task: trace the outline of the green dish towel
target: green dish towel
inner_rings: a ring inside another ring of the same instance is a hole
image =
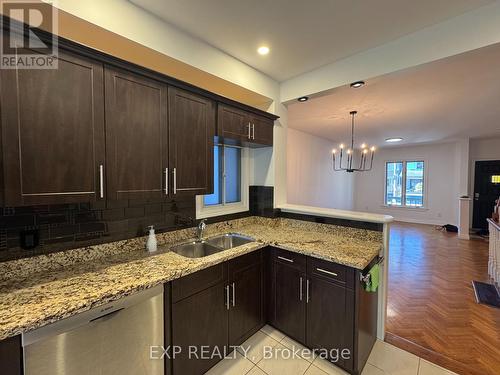
[[[370,276],[370,281],[365,283],[365,291],[370,292],[376,292],[378,288],[379,284],[380,267],[379,264],[375,264],[370,270],[368,273]]]

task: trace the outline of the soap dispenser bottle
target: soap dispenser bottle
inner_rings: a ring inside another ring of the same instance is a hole
[[[149,229],[149,235],[146,243],[146,247],[147,251],[151,253],[157,251],[157,239],[156,239],[154,227],[152,225],[148,227]]]

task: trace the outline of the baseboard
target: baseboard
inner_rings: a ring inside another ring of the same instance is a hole
[[[425,220],[409,218],[399,218],[395,217],[395,221],[400,222],[418,224],[441,226],[447,224],[449,224],[456,225],[456,224],[448,222],[448,223],[441,220],[429,220],[425,219]]]
[[[485,375],[485,374],[476,369],[448,357],[444,355],[422,346],[411,341],[388,332],[385,333],[385,342],[404,350],[439,366],[461,375]]]

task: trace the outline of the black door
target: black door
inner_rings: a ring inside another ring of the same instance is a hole
[[[486,219],[490,218],[494,208],[494,201],[500,197],[500,182],[498,182],[500,178],[500,160],[495,161],[477,161],[475,165],[474,197],[473,210],[473,227],[480,229],[487,229],[487,224]]]

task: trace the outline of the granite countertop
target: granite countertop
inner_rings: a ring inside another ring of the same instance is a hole
[[[170,247],[194,237],[194,228],[158,234],[159,251],[152,255],[144,251],[145,238],[138,238],[8,262],[0,263],[0,340],[65,318],[159,284],[167,282],[269,245],[331,261],[363,270],[380,251],[382,246],[382,234],[378,232],[286,219],[269,219],[257,217],[251,217],[206,226],[206,237],[224,233],[234,232],[255,238],[254,242],[202,258],[186,258],[170,251]]]

